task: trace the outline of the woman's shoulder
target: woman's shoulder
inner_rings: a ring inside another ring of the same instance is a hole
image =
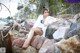
[[[43,15],[39,15],[38,18],[38,19],[42,19]]]
[[[43,16],[41,15],[39,15],[37,19],[37,20],[41,20]]]
[[[50,16],[47,17],[51,19],[51,18],[55,18],[54,17]]]

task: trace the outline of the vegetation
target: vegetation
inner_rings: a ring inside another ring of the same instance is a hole
[[[75,14],[80,12],[80,8],[79,7],[80,3],[71,3],[65,2],[62,0],[29,0],[29,3],[28,4],[24,2],[23,7],[25,8],[19,13],[18,17],[22,17],[31,18],[35,18],[40,14],[41,14],[43,7],[49,8],[50,12],[50,15],[55,16],[53,15],[66,14]],[[21,4],[20,2],[19,4]],[[31,9],[31,7],[32,7],[32,8]]]

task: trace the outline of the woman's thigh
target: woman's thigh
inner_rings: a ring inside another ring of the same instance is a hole
[[[43,33],[42,29],[37,27],[35,28],[34,29],[34,35],[42,35]]]

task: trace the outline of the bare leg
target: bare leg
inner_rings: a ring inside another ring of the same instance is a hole
[[[25,49],[29,46],[30,43],[32,38],[35,34],[36,32],[36,35],[41,35],[43,33],[39,30],[41,29],[35,28],[31,29],[31,31],[29,33],[28,37],[25,41],[22,48]]]
[[[30,43],[32,38],[34,35],[34,29],[30,29],[32,30],[30,31],[28,36],[24,43],[22,48],[25,49],[29,46]]]

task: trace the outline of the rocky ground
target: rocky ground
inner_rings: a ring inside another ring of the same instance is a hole
[[[52,20],[52,22],[48,27],[46,31],[46,33],[45,37],[40,36],[38,35],[34,37],[33,38],[30,45],[26,50],[22,49],[22,45],[23,45],[25,40],[27,37],[27,35],[26,35],[30,30],[33,25],[34,25],[35,21],[34,19],[32,20],[33,19],[26,20],[22,22],[17,21],[19,22],[16,23],[15,21],[14,26],[14,27],[12,31],[11,30],[13,37],[12,35],[13,39],[12,37],[12,42],[13,52],[16,53],[80,53],[80,14],[73,15],[71,14],[62,14],[64,15],[60,15],[56,16],[56,21]]]

